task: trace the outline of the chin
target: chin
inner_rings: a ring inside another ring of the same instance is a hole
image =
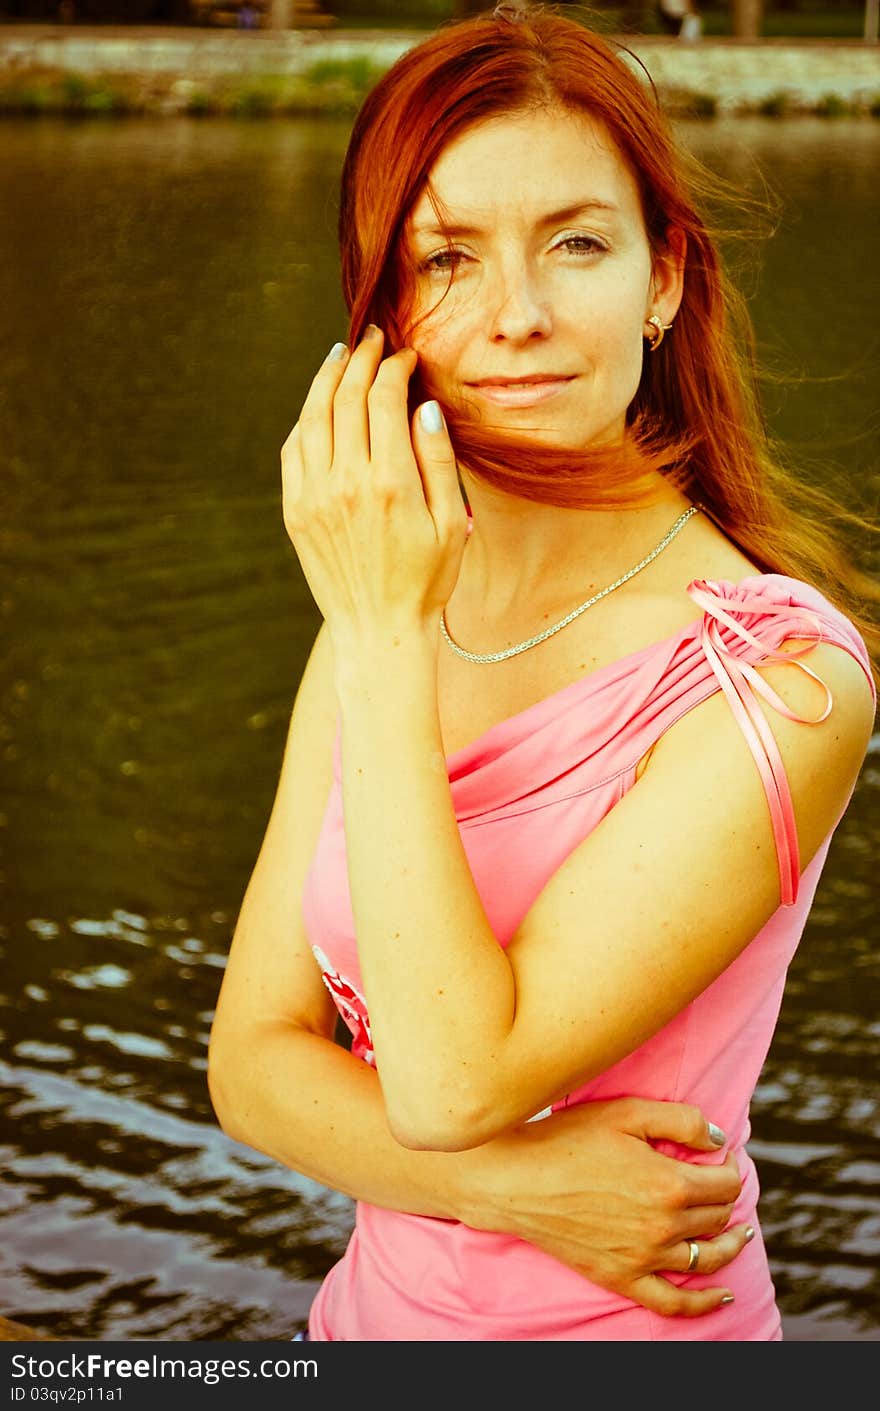
[[[584,427],[584,420],[552,420],[548,417],[538,419],[534,412],[526,409],[475,415],[473,409],[469,408],[466,414],[468,420],[474,421],[487,430],[528,438],[540,444],[574,452],[584,451],[597,444],[610,445],[621,443],[624,437],[624,429],[621,423],[599,428]]]

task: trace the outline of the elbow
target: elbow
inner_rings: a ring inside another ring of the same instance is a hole
[[[456,1153],[473,1149],[489,1141],[501,1131],[496,1113],[492,1119],[484,1110],[468,1109],[458,1104],[447,1103],[441,1106],[434,1107],[422,1101],[417,1108],[404,1110],[401,1106],[386,1103],[388,1127],[397,1144],[409,1150]]]
[[[235,1065],[234,1056],[228,1052],[225,1046],[212,1036],[208,1051],[207,1080],[208,1095],[218,1124],[223,1132],[234,1140],[240,1140],[236,1119],[237,1107],[234,1084]]]

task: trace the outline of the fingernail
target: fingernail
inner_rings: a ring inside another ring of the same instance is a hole
[[[726,1135],[722,1129],[715,1124],[710,1122],[708,1125],[708,1131],[710,1139],[715,1146],[722,1146],[726,1141]]]
[[[745,1239],[746,1243],[750,1242],[755,1236],[755,1231],[753,1227],[747,1226],[745,1233]]]
[[[373,338],[382,336],[382,330],[376,325],[371,323],[366,326],[363,337],[368,338]]]
[[[348,351],[347,345],[343,342],[337,342],[332,347],[328,355],[327,360],[334,360],[332,361],[342,360],[346,355]]]
[[[444,421],[440,405],[435,401],[429,401],[421,405],[420,412],[421,426],[428,432],[435,433],[444,429]]]
[[[721,1298],[720,1303],[723,1305],[727,1305],[732,1304],[735,1300],[734,1295],[730,1294],[726,1294]]]

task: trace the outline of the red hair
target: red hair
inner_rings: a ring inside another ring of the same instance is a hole
[[[873,532],[877,526],[784,470],[769,444],[760,409],[750,323],[743,301],[725,278],[714,239],[694,200],[694,184],[650,87],[618,49],[579,23],[541,8],[523,12],[499,8],[493,14],[447,24],[403,55],[371,90],[355,120],[343,168],[339,225],[343,291],[350,314],[350,340],[354,344],[369,321],[382,327],[391,348],[403,346],[410,331],[404,323],[412,289],[405,224],[442,150],[467,128],[482,120],[534,108],[559,107],[581,112],[604,126],[637,182],[648,240],[655,257],[665,253],[672,232],[683,232],[687,246],[684,291],[674,328],[655,353],[646,355],[623,446],[568,451],[483,427],[456,407],[443,407],[460,464],[501,490],[538,502],[583,508],[644,503],[644,471],[657,468],[703,508],[760,569],[816,581],[862,630],[875,655],[880,649],[880,632],[872,619],[880,594],[875,581],[852,567],[844,541],[831,538],[832,518]],[[413,388],[414,402],[426,394],[417,376]]]

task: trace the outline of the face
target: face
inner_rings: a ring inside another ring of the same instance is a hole
[[[407,242],[416,272],[410,343],[418,352],[423,379],[432,394],[453,405],[465,403],[486,425],[533,434],[547,443],[575,447],[619,441],[640,379],[647,317],[656,312],[670,324],[681,296],[681,259],[652,259],[636,182],[603,126],[581,112],[555,109],[506,115],[475,124],[445,148],[429,176],[440,218],[426,189],[407,221]]]

